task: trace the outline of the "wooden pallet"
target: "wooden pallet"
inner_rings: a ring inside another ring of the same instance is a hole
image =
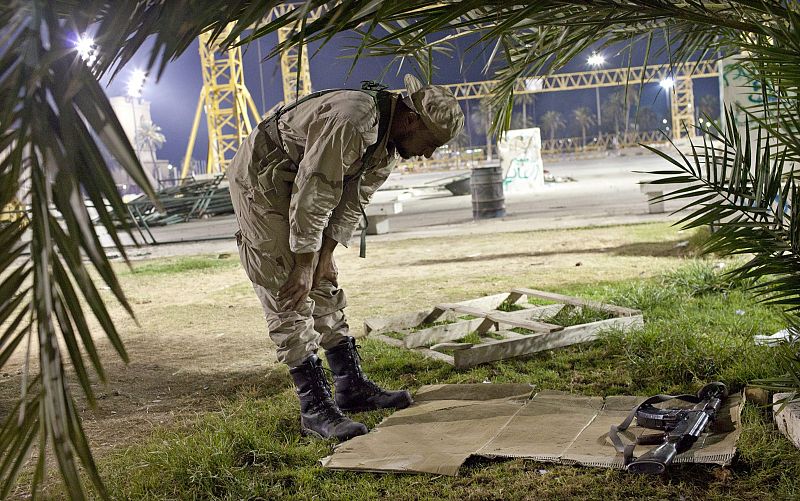
[[[518,288],[509,293],[502,293],[466,301],[439,304],[433,308],[390,317],[366,319],[365,330],[368,335],[390,345],[414,350],[428,357],[447,362],[458,368],[467,368],[483,363],[506,359],[551,349],[594,340],[600,331],[607,328],[629,329],[643,326],[641,311],[533,289]],[[590,308],[616,315],[609,319],[565,327],[544,322],[559,312],[566,305]],[[482,341],[478,344],[454,342],[475,331]],[[527,298],[538,298],[557,302],[544,306],[530,305]],[[502,311],[498,309],[503,303],[521,308],[515,311]],[[532,334],[523,334],[509,330],[516,327],[530,330]],[[401,338],[389,337],[387,333],[394,333]],[[452,350],[452,355],[444,352]]]

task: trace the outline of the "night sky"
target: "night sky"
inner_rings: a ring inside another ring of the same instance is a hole
[[[197,40],[177,60],[169,63],[159,82],[150,77],[143,88],[142,97],[151,102],[152,122],[161,127],[166,139],[165,145],[158,151],[157,156],[179,166],[184,155],[202,83]],[[403,74],[414,71],[413,63],[405,61],[399,75],[397,63],[388,58],[362,58],[348,78],[351,60],[345,56],[353,51],[346,48],[356,43],[354,33],[342,33],[321,49],[311,61],[310,70],[314,90],[342,87],[359,88],[361,80],[380,79],[392,89],[401,88]],[[246,84],[259,110],[267,110],[283,98],[279,58],[260,61],[257,44],[254,42],[243,48]],[[491,51],[472,50],[464,57],[458,53],[450,57],[438,57],[434,83],[451,83],[486,80],[494,77],[482,72]],[[543,93],[537,95],[535,110],[537,119],[548,110],[556,110],[563,113],[568,124],[573,109],[583,106],[595,111],[595,95],[593,89],[579,91]],[[128,77],[133,69],[145,65],[150,47],[146,45],[130,64],[121,70],[116,79],[108,84],[106,89],[109,96],[124,95]],[[666,97],[657,85],[646,85],[641,105],[653,108],[659,118],[668,117]],[[695,79],[695,99],[699,100],[703,94],[718,93],[717,79]],[[206,120],[202,119],[193,158],[205,159],[207,146]],[[605,48],[606,68],[627,66],[627,59],[620,56],[614,57],[614,50]],[[587,69],[585,53],[561,71],[581,71]],[[261,39],[261,48],[264,55],[277,43],[277,36],[273,34]],[[601,100],[617,90],[613,88],[600,89]],[[476,144],[483,144],[479,131],[473,131],[472,137]],[[632,64],[641,64],[635,55]],[[316,50],[318,46],[312,45],[311,50]],[[564,135],[572,135],[568,129]],[[262,78],[264,91],[262,100]]]

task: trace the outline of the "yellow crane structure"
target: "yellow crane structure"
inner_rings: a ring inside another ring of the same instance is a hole
[[[260,120],[261,116],[245,84],[241,48],[236,47],[220,52],[218,43],[209,44],[210,34],[204,33],[199,36],[199,48],[203,83],[181,172],[181,179],[189,177],[192,152],[195,144],[202,112],[206,114],[209,142],[206,173],[211,174],[224,173],[239,146]],[[307,51],[294,47],[281,55],[281,70],[284,98],[276,107],[291,102],[312,92],[311,81]],[[263,22],[269,22],[295,8],[296,4],[283,4],[272,9]],[[292,27],[278,29],[278,40],[283,43],[292,33]],[[318,16],[321,7],[311,11],[308,17],[312,19]],[[223,32],[217,40],[224,40],[228,33]]]
[[[221,53],[218,44],[209,44],[210,34],[204,33],[199,36],[199,46],[203,83],[181,172],[181,178],[186,178],[189,174],[191,157],[198,131],[201,113],[205,111],[208,133],[207,173],[211,174],[224,172],[239,146],[252,129],[251,114],[257,124],[260,115],[250,94],[245,86],[241,50],[239,46]],[[219,39],[225,39],[224,32]]]
[[[693,126],[695,121],[693,85],[692,80],[696,78],[719,77],[719,63],[711,61],[697,61],[683,64],[672,69],[660,66],[634,67],[607,69],[600,69],[578,72],[553,74],[545,77],[521,78],[515,81],[514,94],[540,93],[545,92],[586,89],[630,85],[641,83],[664,81],[667,77],[672,79],[672,87],[666,92],[671,92],[670,104],[673,127],[672,134],[674,139],[678,139],[685,134],[683,124],[693,134],[697,132]],[[444,85],[460,100],[478,99],[490,96],[497,84],[497,80],[461,83]]]
[[[221,52],[218,44],[209,44],[209,34],[202,34],[199,46],[203,83],[181,172],[181,178],[186,178],[190,172],[191,155],[195,145],[202,111],[206,115],[209,140],[206,173],[211,174],[224,173],[237,149],[261,118],[244,80],[241,48],[237,47]],[[694,99],[692,79],[719,76],[718,64],[710,61],[697,61],[670,68],[658,66],[600,69],[578,72],[553,74],[545,77],[519,78],[515,84],[515,93],[520,94],[608,87],[672,79],[670,106],[673,138],[678,140],[687,130],[694,135]],[[284,99],[272,109],[311,93],[312,89],[307,51],[296,47],[282,53],[280,60]],[[497,84],[497,79],[446,85],[459,100],[478,99],[490,96]],[[263,21],[269,22],[295,8],[297,4],[287,3],[273,8]],[[283,43],[292,33],[292,27],[278,29],[278,40]],[[308,12],[309,20],[318,17],[324,6]],[[227,37],[225,32],[217,40]]]

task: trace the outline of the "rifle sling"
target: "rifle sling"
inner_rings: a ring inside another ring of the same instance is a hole
[[[394,111],[391,92],[380,90],[367,90],[361,89],[360,91],[369,94],[375,101],[378,112],[378,132],[376,142],[368,147],[361,159],[361,166],[358,172],[351,177],[357,176],[357,192],[359,207],[364,223],[360,235],[360,247],[359,256],[363,258],[366,256],[366,236],[369,224],[361,199],[361,184],[363,176],[374,153],[386,140],[392,116]],[[279,108],[274,114],[262,122],[258,126],[266,135],[269,140],[294,165],[295,169],[299,170],[299,163],[292,158],[284,148],[278,124],[281,115],[305,101],[342,89],[328,89],[311,94],[302,98],[288,106]]]
[[[625,419],[618,425],[611,425],[608,436],[618,453],[621,453],[623,457],[623,466],[626,467],[633,459],[633,452],[637,444],[635,441],[631,443],[625,444],[620,437],[620,432],[627,430],[640,408],[645,405],[660,403],[675,399],[697,404],[700,400],[697,396],[688,394],[676,395],[660,394],[652,397],[648,398],[632,409]]]

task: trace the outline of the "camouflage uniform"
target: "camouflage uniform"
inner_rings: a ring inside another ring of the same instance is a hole
[[[261,128],[256,128],[241,146],[228,169],[231,196],[239,227],[237,240],[242,264],[264,308],[270,336],[277,346],[278,360],[291,366],[299,364],[320,346],[327,349],[340,344],[349,331],[343,309],[346,305],[345,292],[327,281],[322,281],[296,310],[284,310],[278,304],[278,291],[286,281],[294,265],[294,254],[320,251],[323,234],[346,247],[361,217],[359,201],[365,206],[373,194],[389,175],[397,160],[394,150],[388,152],[385,137],[362,172],[361,159],[366,149],[377,141],[378,113],[374,99],[365,92],[342,90],[310,99],[281,115],[278,126],[283,144],[279,149]],[[391,103],[392,114],[396,104],[396,96]]]

